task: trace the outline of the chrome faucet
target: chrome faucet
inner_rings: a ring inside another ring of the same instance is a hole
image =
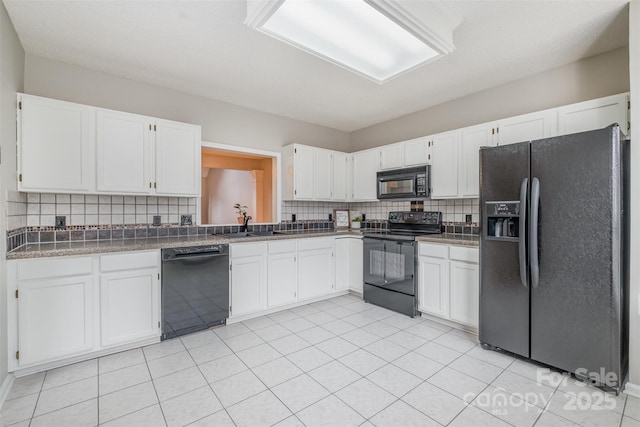
[[[250,216],[246,216],[245,214],[244,218],[244,222],[243,225],[240,230],[242,232],[247,232],[248,230],[248,224],[250,219],[251,221],[252,217]]]

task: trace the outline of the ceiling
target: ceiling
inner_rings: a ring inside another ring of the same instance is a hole
[[[381,85],[373,82],[244,26],[247,3],[243,0],[160,1],[146,0],[96,1],[30,0],[3,0],[26,53],[32,54],[182,91],[201,96],[350,132],[455,99],[485,89],[566,64],[628,44],[628,0],[554,0],[494,0],[446,1],[465,19],[454,32],[455,52]]]

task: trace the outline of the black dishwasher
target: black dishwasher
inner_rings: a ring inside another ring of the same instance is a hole
[[[162,249],[162,340],[190,333],[226,323],[229,312],[229,250],[228,245],[206,245],[200,246]]]

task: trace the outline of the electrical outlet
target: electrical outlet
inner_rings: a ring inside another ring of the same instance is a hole
[[[188,226],[192,225],[192,216],[191,214],[187,214],[185,215],[181,215],[181,218],[180,225],[183,226],[187,225]]]
[[[472,223],[472,215],[467,214],[466,216],[465,214],[465,222],[469,224],[470,223]]]
[[[55,227],[58,228],[62,228],[66,227],[66,216],[56,216],[55,219]]]

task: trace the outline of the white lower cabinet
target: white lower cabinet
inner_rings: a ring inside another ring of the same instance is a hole
[[[419,310],[425,313],[443,318],[469,327],[478,328],[479,301],[479,249],[474,247],[451,246],[438,244],[419,243]]]
[[[363,243],[362,238],[356,237],[338,237],[335,241],[335,291],[350,290],[362,294],[363,290]]]
[[[267,260],[266,257],[266,243],[262,242],[231,244],[231,304],[230,317],[236,317],[253,313],[266,309]]]
[[[101,346],[106,347],[126,343],[154,336],[160,333],[160,289],[159,262],[157,251],[127,254],[104,255],[100,257],[100,282]]]
[[[292,303],[297,300],[297,263],[296,259],[297,255],[296,250],[297,245],[295,240],[268,242],[268,256],[267,301],[267,306],[270,308],[284,305]]]
[[[419,297],[419,306],[420,310],[445,318],[449,316],[449,295],[448,291],[449,287],[448,260],[430,257],[421,256],[419,259],[419,278],[420,282]]]
[[[450,311],[449,316],[453,321],[477,327],[478,326],[479,306],[479,271],[478,264],[458,261],[450,261],[450,279],[449,286],[450,292],[449,296],[450,300]]]
[[[111,255],[76,256],[8,261],[7,266],[9,294],[16,294],[8,301],[9,357],[9,371],[30,368],[104,350],[119,344],[130,344],[147,339],[159,339],[159,299],[160,287],[159,250]]]
[[[20,353],[15,355],[21,365],[32,365],[89,352],[93,347],[93,277],[89,275],[79,275],[19,282],[18,315],[19,328],[18,333],[19,349]]]
[[[319,238],[301,239],[298,243],[298,291],[299,299],[303,300],[330,294],[334,289],[334,270],[333,266],[334,238]]]

